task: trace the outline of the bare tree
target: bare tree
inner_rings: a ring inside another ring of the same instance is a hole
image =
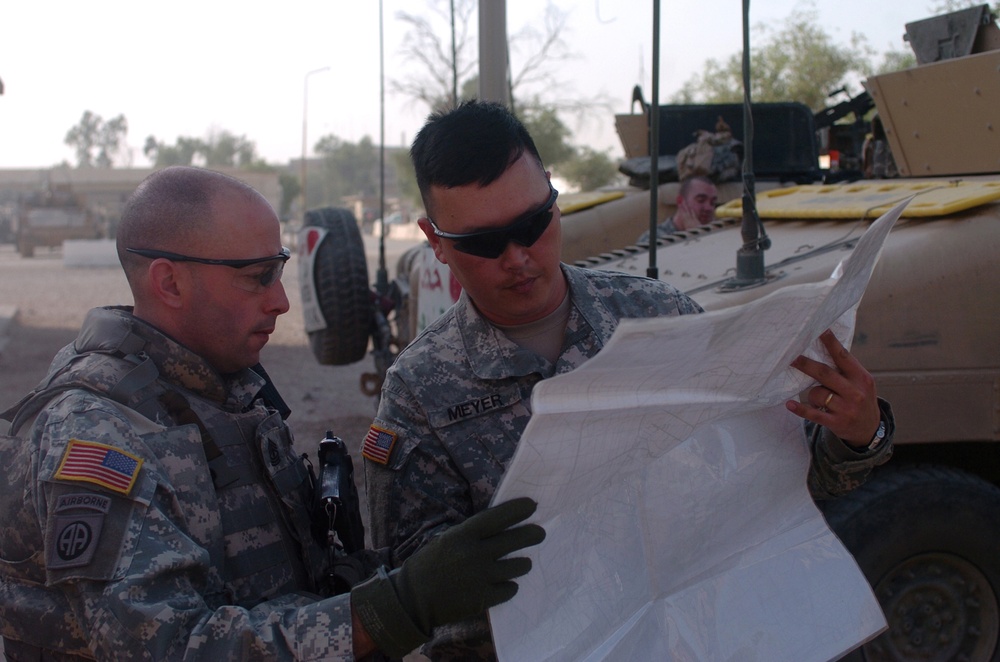
[[[510,68],[508,83],[512,109],[528,127],[546,163],[552,165],[565,164],[567,173],[572,172],[581,183],[591,184],[605,175],[609,182],[616,174],[592,151],[580,151],[569,143],[571,132],[562,121],[559,114],[569,113],[581,121],[585,116],[599,114],[604,122],[611,114],[611,104],[600,98],[581,98],[573,94],[570,85],[557,76],[563,63],[578,56],[568,48],[565,35],[569,28],[569,15],[551,2],[547,2],[540,21],[528,24],[508,37]],[[452,107],[457,101],[475,97],[478,80],[478,60],[473,50],[471,28],[477,7],[475,0],[454,0],[454,50],[451,41],[452,21],[450,0],[428,0],[430,17],[404,12],[397,13],[397,18],[410,26],[399,54],[410,65],[404,75],[390,82],[390,90],[427,105],[432,112]],[[455,101],[453,91],[456,87],[462,92]],[[568,165],[578,159],[585,159],[587,163]]]
[[[472,28],[477,9],[476,0],[454,0],[454,17],[455,39],[453,58],[450,0],[428,0],[429,16],[398,11],[397,18],[410,26],[399,53],[408,65],[406,74],[390,81],[390,90],[426,104],[431,111],[449,107],[454,103],[452,97],[453,79],[457,77],[461,97],[468,98],[475,87],[478,75],[478,60]],[[540,27],[530,23],[509,36],[510,79],[510,95],[516,111],[519,99],[523,103],[543,98],[546,106],[576,112],[596,106],[594,99],[559,98],[559,91],[568,89],[568,84],[557,76],[561,64],[578,56],[569,49],[565,36],[570,15],[549,1],[545,6]]]
[[[569,49],[563,36],[566,31],[569,15],[550,2],[545,7],[542,30],[529,24],[509,37],[508,41],[511,52],[511,97],[515,99],[515,91],[543,88],[550,91],[555,91],[566,86],[555,74],[561,63],[579,57]]]
[[[402,11],[396,13],[397,19],[411,26],[404,38],[400,53],[404,61],[415,64],[420,73],[416,75],[407,75],[390,81],[390,90],[426,104],[433,111],[452,106],[452,97],[453,79],[457,77],[460,86],[476,74],[478,61],[472,53],[474,44],[470,35],[470,26],[477,7],[476,0],[454,0],[454,33],[455,37],[454,50],[451,43],[452,25],[450,0],[431,0],[428,4],[431,13],[429,17]]]

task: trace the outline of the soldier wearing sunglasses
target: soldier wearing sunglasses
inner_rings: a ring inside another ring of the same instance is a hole
[[[376,417],[362,445],[373,544],[391,547],[395,562],[409,558],[437,535],[487,507],[531,415],[531,391],[539,381],[582,365],[606,344],[620,319],[701,313],[699,305],[666,283],[632,275],[583,269],[560,263],[560,216],[557,193],[526,128],[501,104],[471,101],[454,110],[432,115],[415,139],[410,151],[427,215],[418,222],[438,260],[447,265],[464,289],[458,301],[399,354],[386,376]],[[814,460],[809,482],[816,497],[841,493],[861,484],[873,467],[889,458],[892,418],[887,404],[877,399],[871,375],[828,332],[822,337],[836,364],[830,367],[799,356],[794,366],[822,383],[810,391],[809,404],[787,403],[792,412],[826,428],[812,427],[810,440]],[[442,627],[421,651],[433,660],[495,658],[486,618]]]
[[[315,503],[312,480],[284,419],[289,413],[257,361],[278,319],[290,306],[280,279],[291,252],[280,245],[279,221],[264,197],[245,184],[222,174],[182,166],[153,173],[126,202],[117,238],[119,255],[135,304],[91,310],[76,341],[58,354],[43,384],[3,415],[22,438],[0,437],[0,631],[9,660],[352,660],[377,650],[399,657],[426,640],[434,626],[470,617],[512,596],[518,588],[513,579],[530,570],[528,558],[501,558],[543,538],[538,525],[515,526],[535,510],[531,499],[514,499],[451,529],[395,571],[384,568],[349,592],[335,596],[328,580],[331,565],[355,561],[353,568],[374,567],[388,555],[363,551],[352,560],[313,537],[310,516]]]

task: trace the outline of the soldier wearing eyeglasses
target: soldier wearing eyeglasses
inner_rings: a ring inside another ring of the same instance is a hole
[[[399,657],[426,639],[435,625],[469,617],[514,595],[516,578],[530,569],[528,558],[500,558],[541,540],[545,533],[536,525],[515,526],[535,510],[529,499],[512,500],[456,527],[394,571],[380,566],[375,576],[342,595],[332,595],[329,570],[346,558],[315,539],[310,517],[315,507],[313,484],[284,419],[289,413],[257,361],[280,315],[290,308],[280,275],[291,254],[280,243],[279,221],[265,199],[248,185],[221,173],[181,166],[158,171],[142,183],[126,204],[117,237],[118,252],[135,304],[91,310],[76,341],[59,352],[42,384],[4,414],[20,438],[0,438],[0,632],[8,660],[352,660],[377,650]],[[358,567],[378,565],[385,555],[372,552],[357,556]]]
[[[454,110],[432,115],[413,141],[411,155],[427,215],[418,222],[438,260],[447,265],[464,289],[458,301],[400,353],[386,374],[377,415],[362,445],[373,544],[392,548],[394,562],[407,559],[440,532],[487,508],[531,415],[531,391],[539,381],[574,369],[595,355],[608,342],[620,319],[702,313],[695,302],[664,282],[626,274],[584,269],[561,263],[560,212],[554,187],[529,134],[512,113],[499,104],[471,101]],[[832,368],[799,356],[794,366],[822,382],[809,393],[810,404],[787,403],[792,413],[827,426],[812,428],[810,441],[815,459],[809,479],[813,495],[826,497],[860,485],[872,468],[889,458],[892,418],[887,404],[877,399],[871,375],[827,332],[822,339],[836,361]],[[495,658],[486,618],[441,627],[422,651],[433,660]]]

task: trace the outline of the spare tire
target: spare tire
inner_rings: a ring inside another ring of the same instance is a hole
[[[326,207],[307,211],[302,232],[306,236],[310,227],[327,230],[320,243],[313,248],[315,252],[311,277],[317,303],[326,323],[326,328],[308,331],[310,346],[317,361],[324,365],[345,365],[357,362],[365,357],[374,318],[373,302],[369,286],[365,250],[357,221],[349,209]],[[307,285],[304,281],[302,285],[304,300]]]

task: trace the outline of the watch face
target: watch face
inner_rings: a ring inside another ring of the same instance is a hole
[[[879,426],[872,440],[868,446],[868,450],[872,450],[876,448],[882,441],[886,435],[886,426],[884,421],[880,421]]]

